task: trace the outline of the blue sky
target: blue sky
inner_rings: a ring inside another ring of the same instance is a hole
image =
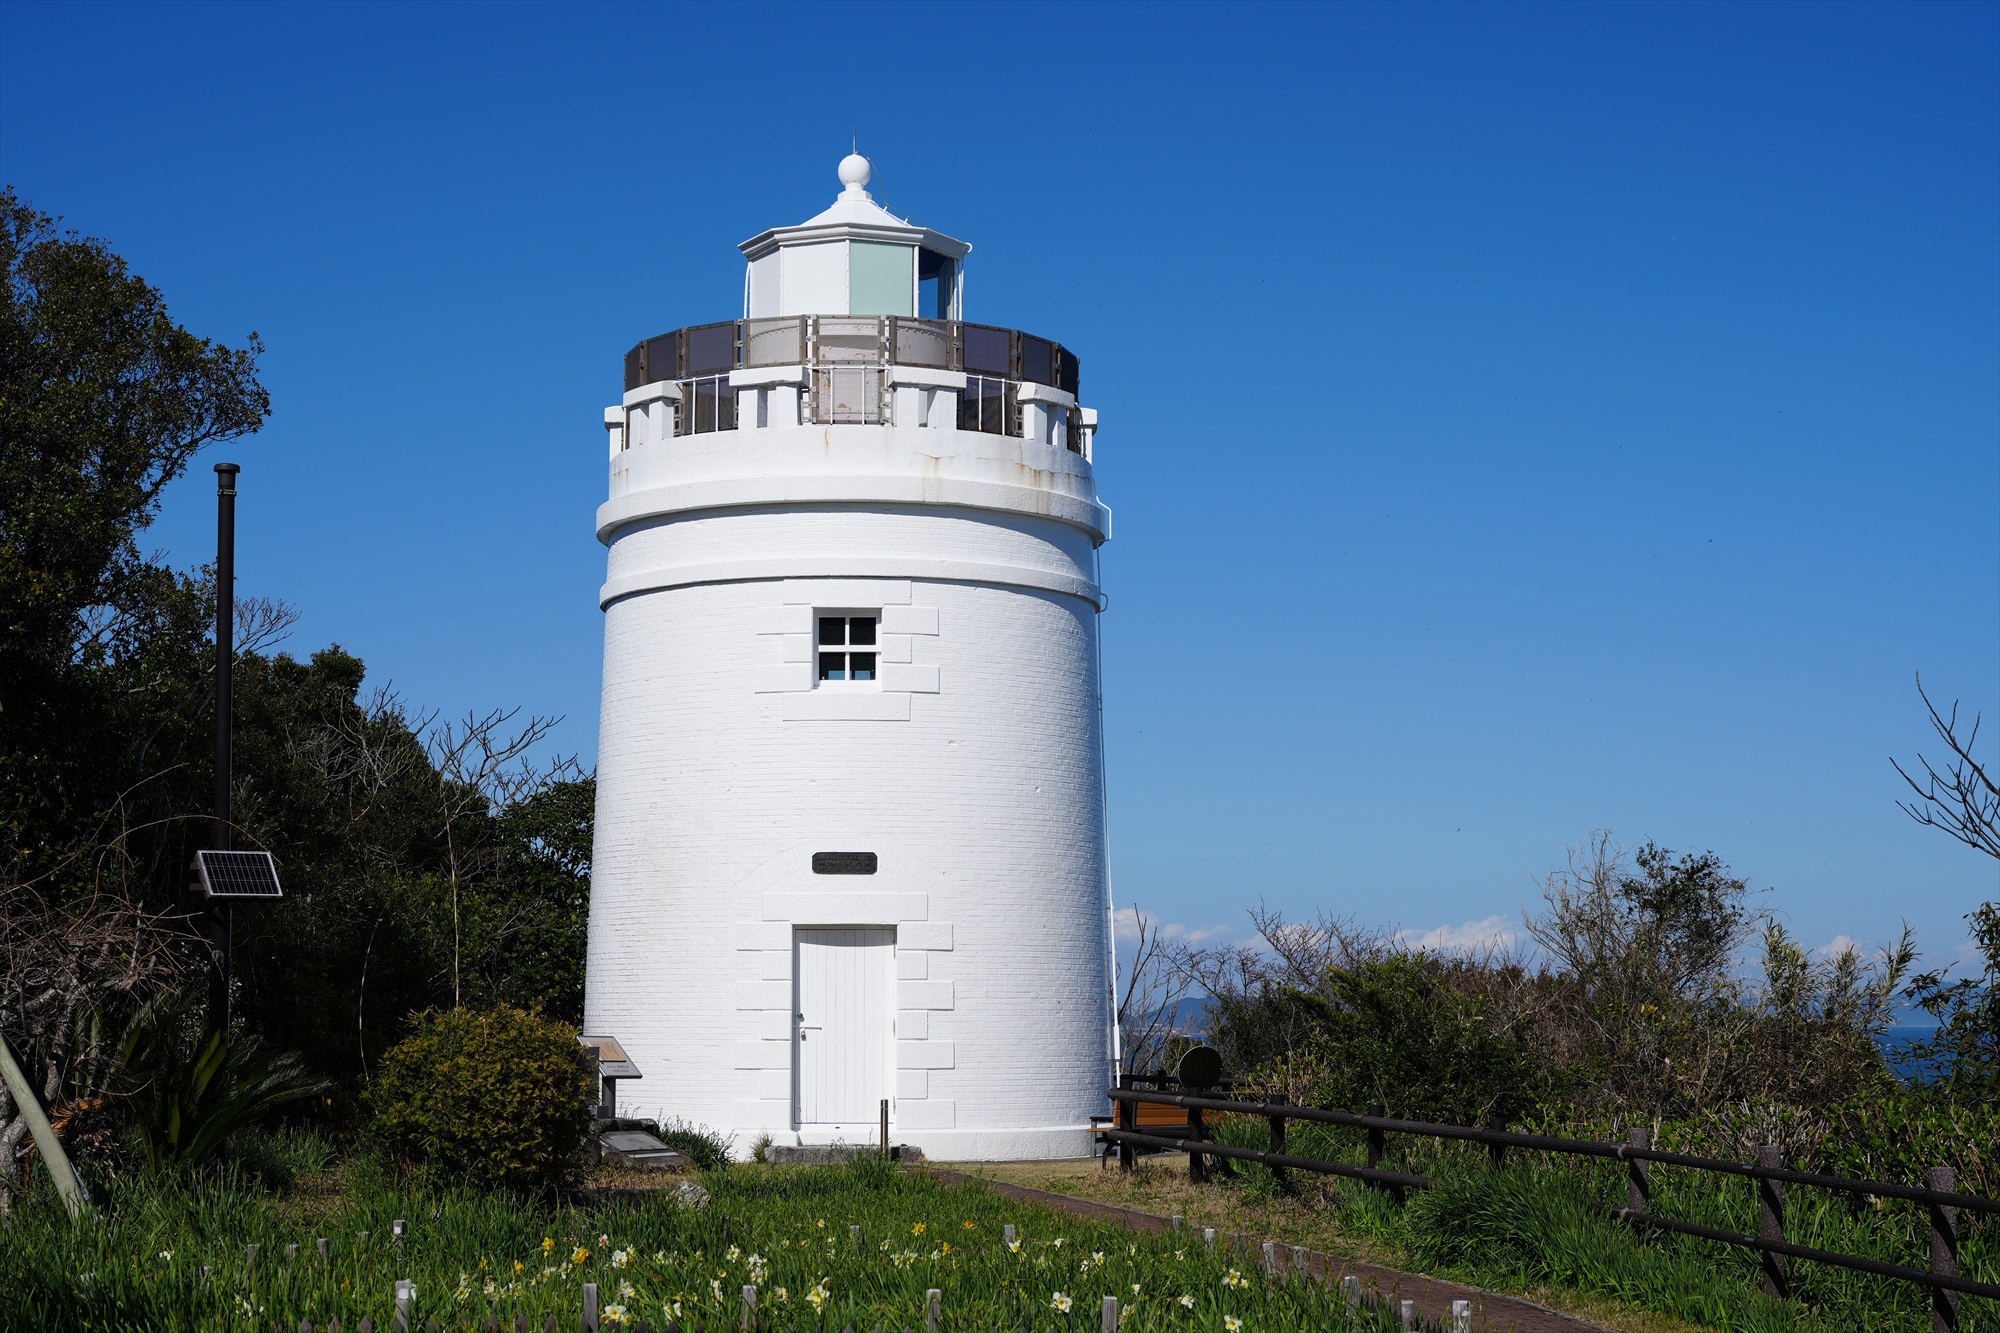
[[[824,208],[852,130],[876,163],[875,195],[894,210],[971,241],[969,315],[1054,336],[1082,355],[1084,399],[1100,408],[1099,485],[1117,513],[1105,624],[1116,895],[1185,927],[1241,930],[1252,902],[1428,930],[1517,917],[1544,872],[1593,827],[1719,853],[1763,887],[1807,942],[1885,940],[1908,918],[1936,960],[1963,943],[1962,912],[2000,890],[2000,866],[1908,822],[1890,763],[1929,740],[1912,680],[2000,712],[2000,18],[1996,5],[1116,7],[12,5],[0,12],[0,178],[128,257],[195,331],[232,341],[259,329],[275,412],[263,436],[242,443],[241,587],[297,605],[296,651],[339,641],[414,700],[452,713],[499,704],[566,716],[558,739],[590,760],[599,682],[601,408],[618,396],[621,352],[643,335],[740,313],[740,239]],[[213,547],[208,459],[171,495],[151,542],[189,564]]]

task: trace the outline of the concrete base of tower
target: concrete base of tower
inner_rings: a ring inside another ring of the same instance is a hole
[[[951,1162],[1046,1161],[1091,1158],[1099,1151],[1093,1131],[1085,1127],[1063,1126],[1011,1129],[899,1130],[892,1123],[890,1137],[893,1144],[914,1146],[930,1161]],[[773,1146],[867,1145],[877,1141],[879,1130],[814,1129],[795,1131],[738,1132],[732,1140],[732,1154],[739,1160],[751,1160],[758,1141],[767,1138]]]

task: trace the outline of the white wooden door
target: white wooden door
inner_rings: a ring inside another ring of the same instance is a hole
[[[877,1124],[880,1100],[890,1095],[893,1044],[894,960],[895,930],[891,927],[798,928],[795,933],[795,1072],[796,1120],[799,1125],[871,1126]]]

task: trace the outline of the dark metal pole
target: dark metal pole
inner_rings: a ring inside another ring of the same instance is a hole
[[[218,483],[218,532],[215,620],[216,665],[215,824],[212,842],[214,849],[227,850],[232,847],[233,691],[233,613],[236,479],[241,467],[232,463],[219,463],[214,466]],[[233,926],[229,904],[219,902],[211,907],[210,926],[212,960],[210,1025],[221,1031],[228,1031],[232,964]]]

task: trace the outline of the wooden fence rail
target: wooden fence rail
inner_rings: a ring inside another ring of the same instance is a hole
[[[1625,1161],[1628,1169],[1628,1206],[1607,1211],[1617,1220],[1752,1249],[1762,1253],[1764,1289],[1781,1299],[1789,1296],[1788,1258],[1800,1258],[1920,1284],[1932,1292],[1934,1333],[1958,1333],[1958,1293],[2000,1298],[2000,1286],[1959,1276],[1956,1263],[1958,1210],[2000,1213],[2000,1200],[1957,1193],[1950,1168],[1932,1169],[1924,1187],[1797,1172],[1784,1167],[1777,1148],[1764,1149],[1754,1164],[1661,1151],[1650,1146],[1645,1130],[1633,1130],[1624,1144],[1517,1133],[1496,1127],[1451,1126],[1391,1118],[1380,1113],[1358,1114],[1272,1102],[1175,1093],[1134,1087],[1129,1079],[1108,1092],[1116,1111],[1115,1125],[1101,1133],[1118,1148],[1121,1169],[1132,1170],[1137,1147],[1188,1153],[1191,1179],[1206,1178],[1205,1157],[1259,1162],[1282,1174],[1292,1169],[1356,1179],[1396,1192],[1433,1187],[1430,1177],[1381,1168],[1387,1133],[1483,1143],[1497,1169],[1510,1148]],[[1916,1202],[1928,1208],[1930,1228],[1930,1267],[1920,1269],[1791,1244],[1783,1239],[1784,1186],[1788,1184]],[[1760,1235],[1752,1236],[1663,1218],[1651,1211],[1650,1163],[1752,1178],[1759,1184]],[[1366,1131],[1367,1166],[1215,1143],[1207,1138],[1203,1114],[1209,1110],[1263,1118],[1271,1125],[1274,1148],[1283,1149],[1283,1123],[1294,1120],[1358,1128]],[[1137,1109],[1141,1104],[1179,1106],[1188,1112],[1189,1132],[1182,1138],[1145,1133],[1138,1125]]]

